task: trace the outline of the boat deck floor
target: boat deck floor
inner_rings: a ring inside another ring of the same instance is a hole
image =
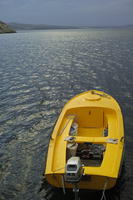
[[[92,166],[97,167],[101,166],[102,160],[98,160],[88,159],[90,160],[85,159],[81,159],[82,164],[85,166]]]

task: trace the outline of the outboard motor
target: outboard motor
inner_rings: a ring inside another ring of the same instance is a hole
[[[80,157],[70,157],[72,158],[68,159],[66,166],[65,176],[65,180],[66,182],[74,184],[74,183],[78,183],[80,180],[83,174],[83,170],[81,162]]]

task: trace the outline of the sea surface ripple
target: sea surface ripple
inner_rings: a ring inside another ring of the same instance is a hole
[[[133,192],[132,188],[133,184],[133,161],[132,157],[133,153],[133,125],[132,121],[133,117],[133,29],[87,29],[85,30],[60,30],[44,31],[20,32],[16,34],[6,34],[0,35],[0,200],[44,200],[45,186],[42,190],[43,175],[45,163],[45,155],[48,143],[48,139],[54,124],[63,106],[70,98],[79,93],[92,89],[102,90],[114,96],[119,102],[123,112],[125,125],[126,143],[125,157],[126,163],[126,169],[128,173],[125,186],[120,195],[122,199],[132,200]]]

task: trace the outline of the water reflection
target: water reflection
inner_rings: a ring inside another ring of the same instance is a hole
[[[114,96],[120,103],[124,114],[127,143],[126,150],[126,166],[128,173],[129,180],[124,182],[128,183],[121,192],[121,199],[132,199],[132,170],[133,166],[132,157],[133,152],[132,147],[133,142],[132,131],[133,127],[132,122],[133,114],[132,110],[133,92],[132,81],[133,67],[133,30],[92,30],[77,30],[33,32],[20,33],[13,35],[2,35],[0,38],[0,131],[0,199],[27,199],[44,199],[46,192],[52,189],[42,182],[43,176],[46,148],[47,150],[48,138],[55,121],[63,105],[73,96],[81,92],[91,89],[97,89],[102,90]],[[116,192],[108,194],[114,199],[120,195],[113,196]],[[94,195],[93,199],[99,198]],[[48,192],[52,196],[53,192]]]

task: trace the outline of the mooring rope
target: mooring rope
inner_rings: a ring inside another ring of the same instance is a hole
[[[105,192],[108,182],[108,178],[107,178],[105,183],[104,186],[102,193],[102,196],[100,200],[106,200]]]

